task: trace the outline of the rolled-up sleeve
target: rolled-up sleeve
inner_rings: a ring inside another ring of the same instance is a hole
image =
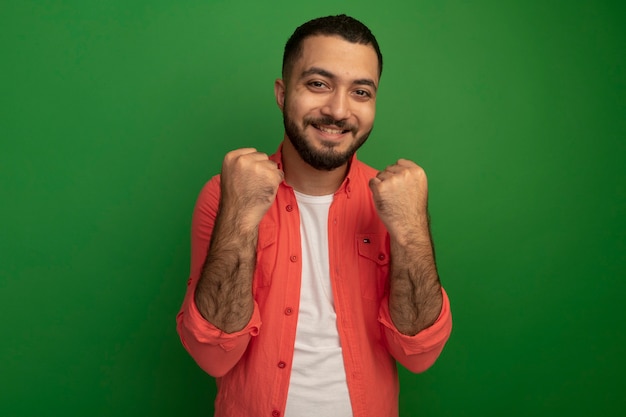
[[[410,371],[416,373],[422,372],[431,367],[439,356],[450,335],[452,327],[452,318],[448,296],[442,287],[443,300],[442,308],[438,318],[432,325],[412,337],[399,332],[392,321],[389,310],[389,300],[386,296],[381,303],[378,320],[383,326],[384,337],[389,352],[397,361]]]
[[[253,313],[249,322],[242,330],[232,333],[225,333],[203,318],[196,307],[192,296],[189,301],[185,303],[177,316],[177,328],[181,341],[185,348],[203,370],[214,377],[220,377],[227,373],[240,359],[247,347],[251,338],[257,335],[261,326],[261,321],[258,306],[255,302]]]

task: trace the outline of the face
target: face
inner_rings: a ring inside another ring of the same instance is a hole
[[[275,92],[278,104],[283,112],[285,134],[302,159],[314,168],[320,170],[332,170],[345,165],[360,146],[365,142],[373,127],[378,80],[378,58],[372,45],[354,44],[336,36],[313,36],[304,40],[302,56],[295,62],[288,79],[275,81]]]

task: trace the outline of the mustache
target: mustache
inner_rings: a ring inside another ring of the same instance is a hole
[[[306,125],[315,125],[319,126],[321,125],[333,127],[344,130],[348,130],[355,134],[357,133],[358,127],[354,125],[350,124],[344,120],[336,120],[328,116],[324,116],[319,118],[305,118],[304,121]]]

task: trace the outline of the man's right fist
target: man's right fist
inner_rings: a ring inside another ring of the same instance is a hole
[[[262,218],[273,203],[279,186],[285,176],[275,162],[270,160],[267,155],[252,148],[242,148],[230,152],[224,157],[221,174],[221,209],[227,211],[237,219],[242,227],[257,227]]]

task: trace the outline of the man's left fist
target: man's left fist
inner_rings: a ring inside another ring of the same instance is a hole
[[[379,216],[391,235],[402,240],[411,238],[414,234],[428,229],[427,201],[428,197],[427,178],[423,169],[412,161],[404,159],[399,159],[396,164],[390,165],[369,181],[369,185],[373,195],[373,199]]]

